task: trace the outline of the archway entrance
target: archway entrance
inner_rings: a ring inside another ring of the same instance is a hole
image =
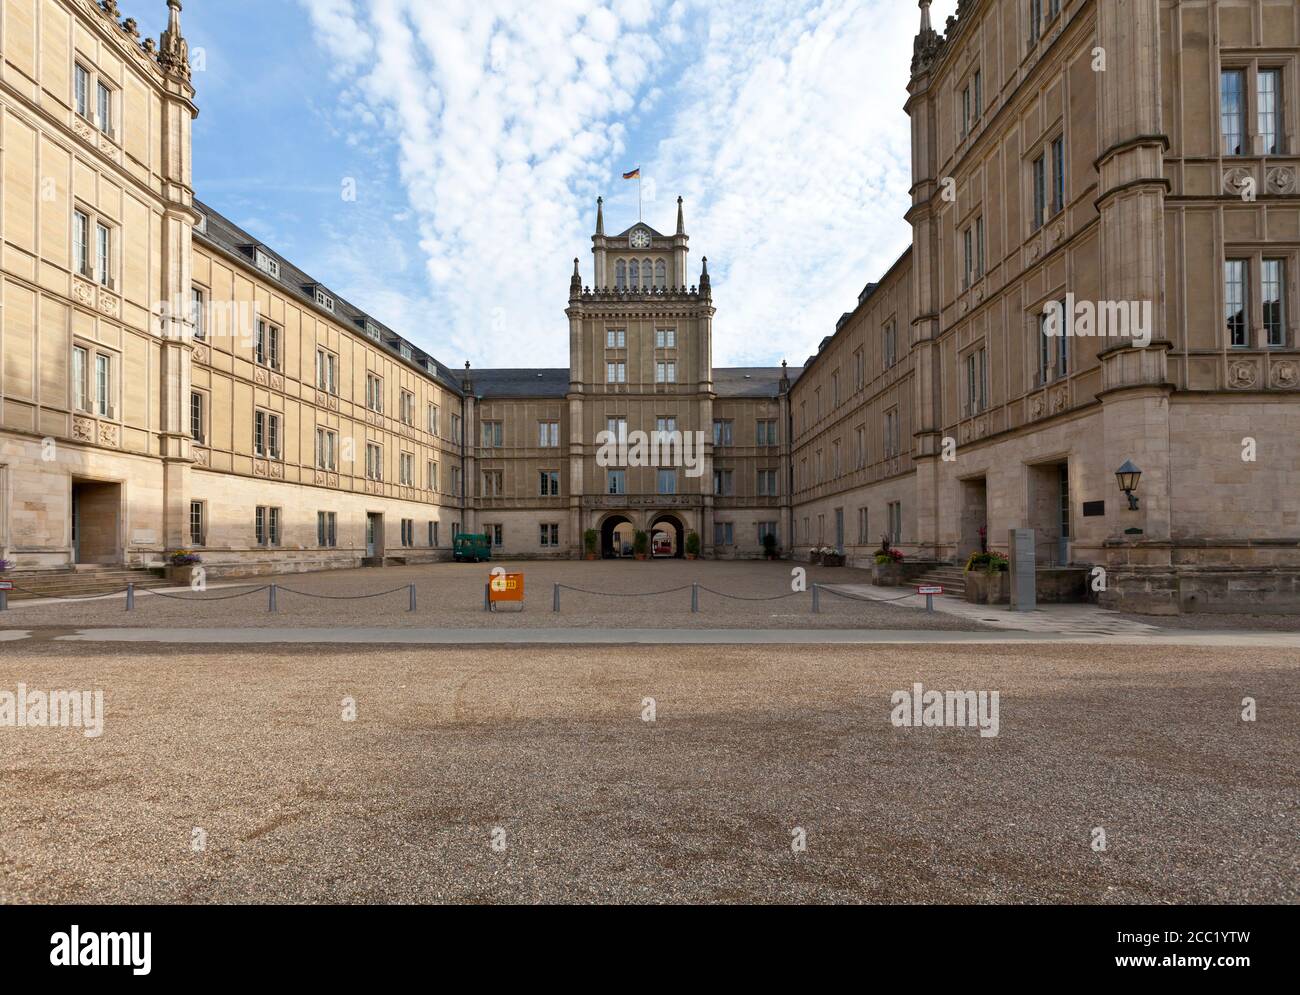
[[[684,556],[685,530],[681,520],[672,515],[660,515],[653,520],[650,530],[651,551],[653,556],[661,558],[680,558]]]
[[[635,529],[628,518],[618,515],[610,515],[601,525],[601,558],[613,558],[623,556],[632,556]]]

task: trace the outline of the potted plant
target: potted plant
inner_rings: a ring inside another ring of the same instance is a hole
[[[633,546],[635,559],[640,560],[644,560],[648,559],[648,549],[649,539],[648,534],[644,531],[639,530],[635,532]]]
[[[687,534],[685,541],[685,555],[688,560],[693,560],[697,559],[700,551],[700,538],[697,532],[692,531]]]
[[[194,568],[199,566],[202,562],[202,556],[190,550],[179,549],[167,552],[165,556],[166,568],[166,577],[170,581],[187,585],[191,583]]]
[[[845,563],[845,556],[833,547],[822,547],[820,561],[822,566],[829,567],[842,567]]]
[[[0,576],[3,576],[13,569],[15,565],[14,562],[6,559],[0,558]]]
[[[776,537],[773,533],[769,532],[763,535],[762,542],[765,556],[769,560],[773,560],[777,558],[777,541]]]
[[[599,538],[598,532],[594,529],[589,528],[584,533],[583,537],[586,560],[594,560],[598,559],[597,546]]]
[[[964,593],[967,601],[976,604],[1009,604],[1009,563],[1007,557],[997,552],[985,550],[970,554],[964,568]]]
[[[893,547],[891,539],[888,535],[883,535],[881,542],[881,547],[874,553],[873,583],[878,586],[898,586],[904,582],[904,572],[902,566],[905,557],[903,553]]]

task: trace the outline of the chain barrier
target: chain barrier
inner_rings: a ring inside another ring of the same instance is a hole
[[[361,600],[391,595],[396,593],[409,591],[410,585],[406,585],[386,591],[359,595],[335,595],[317,594],[299,591],[282,586],[276,585],[279,592],[297,595],[304,597],[331,600]]]
[[[599,596],[627,598],[636,597],[650,597],[690,590],[693,586],[689,584],[668,590],[652,592],[616,592],[594,591],[572,587],[568,585],[558,584],[557,588],[586,594]]]

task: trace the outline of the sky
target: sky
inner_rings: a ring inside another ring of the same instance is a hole
[[[568,366],[567,297],[574,256],[590,284],[596,196],[605,196],[606,232],[618,233],[638,221],[638,184],[620,176],[639,165],[645,222],[665,233],[675,230],[676,198],[683,196],[693,284],[707,255],[714,293],[714,365],[799,365],[908,245],[909,124],[903,108],[919,8],[908,0],[255,0],[187,0],[181,21],[191,49],[199,115],[193,131],[196,195],[322,283],[450,366]],[[156,36],[163,13],[128,11]],[[957,0],[936,0],[931,19],[940,28]]]

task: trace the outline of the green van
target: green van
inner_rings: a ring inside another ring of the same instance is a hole
[[[482,562],[491,560],[491,547],[486,534],[467,534],[463,533],[455,536],[453,542],[453,559],[458,562]]]

